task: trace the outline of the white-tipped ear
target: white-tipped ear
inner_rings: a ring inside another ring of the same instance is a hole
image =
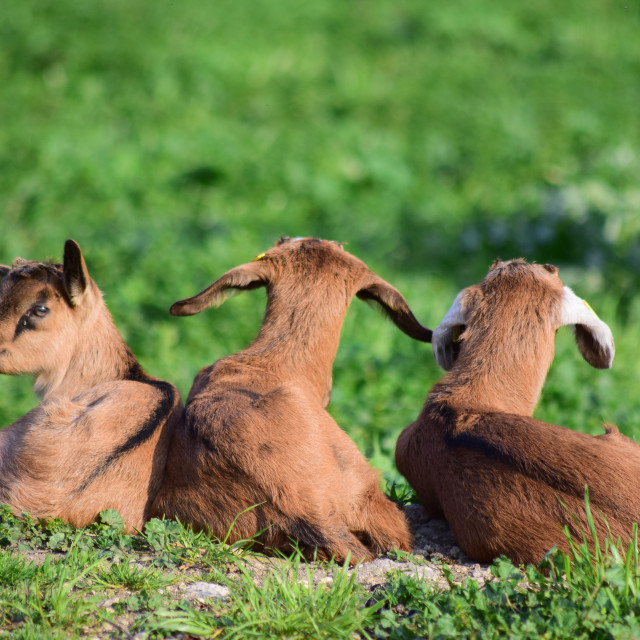
[[[460,329],[467,322],[461,300],[465,290],[462,290],[457,296],[448,312],[433,332],[432,339],[432,345],[436,361],[439,366],[448,372],[451,369],[455,360],[455,344],[460,334]]]
[[[585,360],[595,368],[604,369],[611,367],[615,352],[614,340],[610,329],[607,324],[600,320],[585,300],[578,297],[570,288],[565,286],[562,302],[561,325],[570,325],[574,327],[577,345]]]

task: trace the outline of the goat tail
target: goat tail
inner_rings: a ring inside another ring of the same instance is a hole
[[[620,434],[618,427],[615,424],[606,422],[607,423],[603,423],[603,427],[605,432],[605,434],[603,435]]]

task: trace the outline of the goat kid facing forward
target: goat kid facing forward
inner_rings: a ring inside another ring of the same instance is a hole
[[[191,315],[220,304],[233,291],[267,287],[267,310],[257,338],[244,351],[222,359],[198,372],[187,401],[184,426],[175,432],[170,449],[166,478],[152,513],[177,518],[198,528],[209,528],[214,537],[223,538],[233,523],[230,540],[249,538],[263,531],[258,540],[268,549],[290,550],[292,539],[298,540],[308,558],[317,550],[318,558],[334,558],[342,563],[350,553],[350,561],[369,560],[393,547],[409,550],[410,536],[403,512],[380,491],[378,473],[371,468],[353,442],[325,410],[330,398],[333,365],[345,313],[353,296],[378,302],[399,328],[414,339],[429,341],[432,333],[417,322],[401,294],[338,244],[311,238],[293,240],[286,238],[248,264],[237,266],[195,297],[175,303],[170,311],[175,315]]]
[[[418,419],[401,433],[396,450],[396,465],[419,495],[427,515],[446,518],[461,548],[473,559],[487,563],[503,553],[517,563],[537,563],[553,545],[566,549],[566,540],[560,526],[567,525],[576,536],[579,531],[569,513],[576,514],[583,529],[588,532],[583,493],[587,484],[599,535],[607,534],[597,511],[603,513],[614,535],[629,539],[633,522],[640,521],[640,447],[608,425],[605,434],[594,437],[531,418],[554,354],[555,331],[562,325],[574,325],[577,344],[584,358],[595,368],[610,368],[614,353],[613,337],[607,325],[600,321],[590,307],[561,282],[556,267],[516,261],[495,263],[483,281],[462,291],[432,337],[437,362],[450,373],[434,386]]]
[[[92,522],[101,510],[112,508],[121,514],[128,529],[140,528],[148,518],[149,510],[162,480],[170,435],[183,410],[178,391],[171,385],[146,374],[119,334],[105,305],[100,291],[89,275],[79,246],[70,239],[65,244],[63,265],[16,259],[12,266],[0,265],[0,374],[33,374],[41,404],[0,432],[0,502],[8,504],[17,515],[26,511],[37,517],[59,517],[81,527]]]

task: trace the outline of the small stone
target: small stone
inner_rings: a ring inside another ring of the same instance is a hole
[[[112,608],[112,605],[120,601],[121,600],[121,596],[115,596],[106,599],[100,602],[99,605],[100,608]]]
[[[187,587],[183,594],[186,599],[202,602],[206,599],[215,599],[224,600],[229,597],[229,588],[223,585],[205,582],[196,582],[187,586]]]
[[[313,587],[317,587],[320,585],[325,585],[330,587],[333,583],[333,576],[326,576],[320,577],[314,576],[312,582]],[[309,587],[309,582],[307,578],[303,577],[298,579],[298,583],[306,587]]]
[[[415,568],[415,573],[418,578],[422,580],[429,580],[434,581],[438,578],[440,574],[435,568],[425,565],[420,565]],[[404,572],[409,574],[409,571]]]

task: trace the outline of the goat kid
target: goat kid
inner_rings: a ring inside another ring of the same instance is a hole
[[[79,246],[72,240],[66,240],[63,265],[16,259],[11,266],[0,265],[0,373],[15,375],[28,374],[35,376],[35,391],[41,398],[41,404],[0,432],[0,502],[7,503],[16,514],[28,512],[37,517],[59,517],[81,527],[92,522],[101,510],[112,508],[120,513],[128,529],[140,528],[147,519],[150,507],[162,480],[170,436],[182,413],[182,404],[177,390],[171,385],[146,374],[119,334],[105,305],[100,291],[89,275]]]
[[[292,539],[298,541],[305,555],[344,561],[370,560],[393,547],[410,550],[410,536],[403,512],[379,489],[379,477],[350,439],[326,411],[332,385],[332,366],[338,346],[342,321],[353,296],[377,302],[401,330],[414,339],[430,342],[432,332],[418,323],[401,294],[337,243],[310,238],[292,240],[284,237],[276,246],[249,263],[234,268],[196,296],[173,304],[170,312],[175,315],[191,315],[220,304],[234,291],[267,287],[267,311],[257,338],[243,351],[220,360],[198,372],[186,403],[184,424],[174,435],[169,454],[166,478],[152,513],[177,518],[222,539],[232,527],[229,542],[256,536],[267,550],[291,550]]]
[[[562,284],[556,267],[516,261],[494,263],[484,281],[461,292],[432,337],[437,362],[450,373],[433,388],[418,419],[401,433],[396,450],[396,465],[416,491],[428,516],[446,519],[463,551],[477,561],[488,562],[502,554],[519,563],[538,563],[552,546],[567,547],[561,527],[567,524],[575,536],[580,532],[570,514],[576,514],[581,527],[588,532],[584,500],[585,484],[589,488],[591,505],[605,517],[614,535],[629,539],[633,522],[640,521],[640,447],[607,424],[605,434],[594,437],[531,418],[554,354],[555,333],[560,326],[573,325],[579,351],[594,368],[610,368],[615,351],[611,332],[584,301]],[[606,535],[606,528],[596,514],[599,535]]]

